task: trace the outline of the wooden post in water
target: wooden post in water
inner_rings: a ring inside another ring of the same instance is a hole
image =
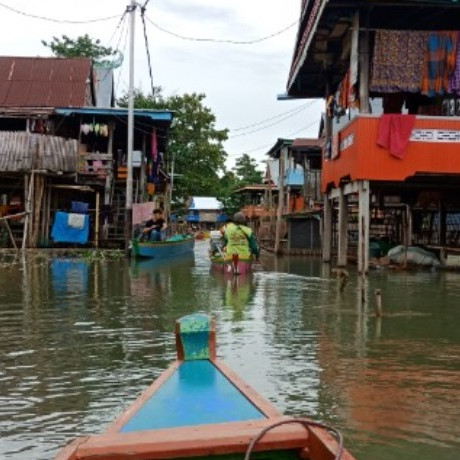
[[[97,190],[96,195],[96,199],[95,220],[95,247],[98,248],[99,246],[99,237],[100,217],[100,194]]]
[[[344,193],[344,190],[342,186],[340,186],[339,204],[338,217],[338,250],[337,263],[338,267],[345,267],[347,264],[347,257],[348,235],[348,202],[347,197]]]
[[[369,193],[370,195],[369,186],[369,181],[358,181],[359,197],[359,215],[358,224],[359,228],[358,251],[358,272],[364,275],[367,274],[369,265],[369,234],[370,218]]]
[[[276,255],[280,254],[281,225],[282,221],[282,213],[284,206],[284,186],[285,164],[285,156],[288,148],[284,147],[281,150],[279,160],[279,188],[278,205],[276,222],[275,239],[274,252]]]
[[[322,241],[322,258],[323,262],[327,263],[331,262],[332,233],[332,205],[331,200],[328,194],[326,192],[323,199],[323,218]]]
[[[375,314],[376,312],[376,317],[381,317],[383,312],[382,310],[382,306],[381,289],[376,289],[375,291],[376,307]]]
[[[28,239],[29,227],[29,222],[31,210],[31,201],[33,192],[34,176],[34,172],[33,170],[30,176],[30,180],[28,182],[28,175],[25,176],[25,180],[28,193],[27,194],[27,198],[25,212],[26,212],[25,219],[23,234],[22,249],[25,249],[27,244]]]

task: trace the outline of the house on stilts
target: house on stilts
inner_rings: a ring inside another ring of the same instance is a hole
[[[324,195],[322,248],[323,261],[330,262],[335,254],[338,266],[345,266],[350,254],[356,255],[359,272],[367,272],[372,251],[371,242],[378,242],[381,249],[398,244],[408,246],[419,245],[438,253],[442,262],[451,254],[460,251],[460,40],[459,29],[460,3],[449,0],[420,0],[393,2],[382,0],[343,1],[339,0],[303,0],[296,43],[287,85],[287,98],[323,98],[325,102],[324,143],[322,169],[322,191]]]
[[[245,214],[263,247],[278,254],[293,255],[307,255],[318,254],[321,248],[320,239],[320,224],[319,213],[322,202],[322,197],[320,187],[322,139],[313,139],[299,138],[295,139],[278,139],[267,153],[265,183],[257,186],[253,185],[241,188],[236,192],[243,195],[245,204],[242,210]]]
[[[3,247],[57,247],[79,245],[94,247],[123,247],[127,172],[127,109],[114,107],[113,77],[111,70],[95,68],[91,59],[73,58],[5,57],[0,57],[0,213],[1,243]],[[166,205],[169,184],[165,152],[169,128],[173,119],[172,112],[165,110],[135,110],[133,169],[133,215],[138,216],[134,206],[148,201],[160,206]]]

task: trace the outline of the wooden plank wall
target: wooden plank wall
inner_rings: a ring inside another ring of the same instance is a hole
[[[25,171],[38,170],[76,172],[77,161],[78,140],[74,139],[66,139],[61,137],[23,132],[12,132],[6,131],[0,133],[0,171]]]

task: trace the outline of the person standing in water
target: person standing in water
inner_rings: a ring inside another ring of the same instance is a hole
[[[243,212],[238,212],[233,216],[233,220],[226,225],[224,235],[224,239],[227,256],[238,255],[239,258],[244,259],[250,259],[253,254],[258,260],[260,251],[259,246],[252,230],[246,224],[246,217]]]

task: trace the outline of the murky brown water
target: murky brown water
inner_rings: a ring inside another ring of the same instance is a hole
[[[288,414],[304,415],[335,425],[344,431],[347,447],[360,459],[454,460],[460,457],[460,273],[425,272],[421,273],[372,272],[363,290],[353,272],[344,292],[317,259],[288,258],[277,261],[268,257],[262,260],[265,270],[235,284],[208,273],[207,242],[198,243],[194,257],[160,266],[150,261],[134,264],[123,261],[44,260],[32,266],[4,264],[0,269],[0,459],[49,459],[69,440],[79,434],[101,432],[174,359],[173,320],[196,310],[214,314],[218,324],[218,354],[256,389]],[[376,320],[374,290],[381,288],[385,316]]]

